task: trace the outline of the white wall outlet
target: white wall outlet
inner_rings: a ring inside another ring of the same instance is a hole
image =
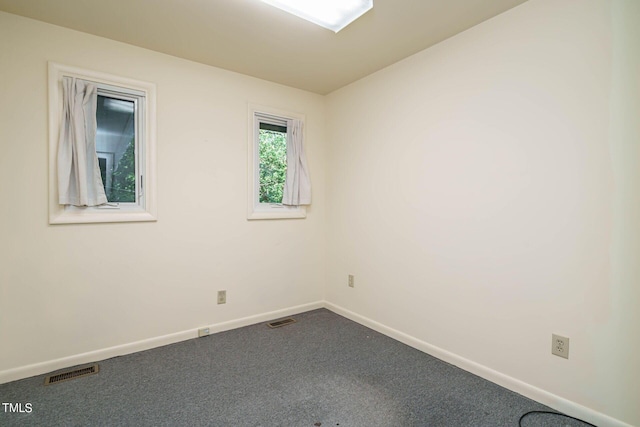
[[[569,353],[569,338],[553,334],[552,333],[552,354],[561,357],[568,359]]]
[[[354,283],[354,275],[348,275],[348,286],[354,288],[355,284]]]
[[[208,328],[202,328],[198,330],[198,336],[201,337],[208,336],[210,333],[210,329]]]
[[[225,304],[226,302],[226,290],[220,290],[222,291],[218,291],[217,300],[217,304]]]

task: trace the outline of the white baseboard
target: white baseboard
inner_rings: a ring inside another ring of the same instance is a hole
[[[598,426],[605,427],[633,427],[631,425],[579,404],[556,395],[467,359],[406,334],[329,302],[324,303],[325,308],[394,339],[446,362],[524,396],[541,403],[568,415],[581,419]]]
[[[146,350],[187,340],[198,337],[198,329],[205,327],[209,327],[211,333],[221,332],[271,320],[324,307],[324,301],[316,302],[292,307],[210,325],[203,325],[197,328],[111,347],[29,365],[7,370],[0,371],[0,384],[27,378],[78,365],[95,362],[111,358]]]

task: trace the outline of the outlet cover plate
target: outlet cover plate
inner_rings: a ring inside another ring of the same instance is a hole
[[[348,275],[348,286],[354,288],[354,275]]]
[[[222,291],[218,291],[217,300],[217,304],[225,304],[226,302],[226,290],[220,290]]]
[[[568,359],[569,357],[569,338],[554,334],[552,334],[552,354],[561,357]]]

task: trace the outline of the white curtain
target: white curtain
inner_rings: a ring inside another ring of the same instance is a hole
[[[88,82],[76,78],[66,77],[62,80],[63,94],[63,107],[58,150],[58,179],[59,203],[64,205],[87,206],[95,206],[107,203],[107,199],[103,187],[96,151],[96,130],[97,88]]]
[[[287,174],[284,188],[282,204],[294,206],[311,204],[311,184],[305,155],[303,147],[303,136],[302,121],[295,119],[292,124],[292,137],[287,139]]]

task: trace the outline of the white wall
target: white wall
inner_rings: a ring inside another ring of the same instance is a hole
[[[0,242],[0,375],[4,380],[15,379],[15,369],[179,333],[166,339],[143,344],[152,345],[196,335],[194,329],[321,301],[324,278],[324,100],[321,96],[0,12]],[[157,107],[158,223],[71,225],[48,226],[47,60],[157,83]],[[248,101],[306,115],[306,148],[313,184],[313,204],[304,220],[246,221]],[[227,289],[227,305],[216,305],[216,291]]]
[[[565,408],[566,399],[585,408],[585,414],[605,426],[614,421],[606,416],[639,426],[639,344],[640,171],[640,72],[640,2],[633,0],[532,0],[489,21],[327,96],[328,269],[325,299],[349,313],[420,342],[464,365],[512,386],[524,381],[523,391]],[[570,359],[550,355],[552,332],[570,337]],[[347,287],[347,274],[355,274],[355,289]]]

